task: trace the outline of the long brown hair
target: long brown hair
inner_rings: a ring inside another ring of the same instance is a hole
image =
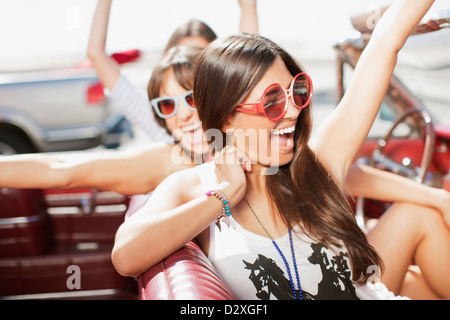
[[[149,100],[160,97],[160,93],[163,81],[167,71],[171,69],[173,70],[176,80],[180,86],[186,90],[192,90],[193,86],[193,72],[195,64],[200,55],[202,48],[191,46],[178,46],[170,48],[162,57],[154,69],[148,84],[148,94]],[[159,117],[152,107],[152,111],[156,120],[159,125],[167,130],[169,134],[173,134],[167,128],[165,120]]]
[[[351,208],[342,190],[336,183],[308,146],[312,125],[310,106],[302,110],[297,122],[294,135],[295,143],[294,157],[290,163],[279,168],[276,174],[266,176],[266,185],[268,194],[287,226],[299,225],[306,234],[324,244],[340,247],[344,244],[347,248],[352,267],[353,280],[360,283],[365,283],[371,274],[367,273],[369,266],[382,266],[381,260],[373,248],[369,245],[365,236],[357,225]],[[245,100],[255,86],[262,78],[277,57],[281,57],[292,75],[303,72],[302,68],[288,53],[271,41],[261,36],[244,34],[218,39],[205,49],[200,57],[194,73],[194,99],[205,132],[213,128],[222,129],[228,118],[238,104]]]
[[[188,37],[194,37],[199,36],[204,38],[209,43],[216,39],[217,37],[216,33],[205,23],[196,19],[192,19],[187,22],[179,27],[174,31],[165,48],[163,52],[167,52],[171,48],[178,45],[181,39]]]

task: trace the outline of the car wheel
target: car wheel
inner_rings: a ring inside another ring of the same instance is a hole
[[[22,153],[29,153],[36,152],[35,149],[27,138],[19,134],[10,132],[0,132],[0,155],[8,155]]]

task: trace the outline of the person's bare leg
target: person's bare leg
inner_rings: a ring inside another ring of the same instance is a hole
[[[450,298],[450,278],[448,274],[450,262],[450,231],[441,214],[433,209],[406,203],[399,203],[393,205],[381,218],[378,223],[368,234],[368,241],[379,253],[385,265],[385,271],[380,280],[395,294],[400,294],[409,266],[415,264],[420,268],[424,280],[417,281],[418,291],[425,283],[431,289],[429,298],[433,298],[432,293],[442,298]],[[411,298],[415,298],[413,289],[414,283],[414,278],[408,277],[408,292]],[[425,294],[426,290],[421,291]]]
[[[440,298],[430,287],[426,281],[420,269],[416,266],[411,266],[408,270],[399,293],[401,296],[412,297],[417,300],[436,300]]]

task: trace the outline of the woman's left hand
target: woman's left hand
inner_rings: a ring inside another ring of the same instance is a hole
[[[245,194],[247,181],[246,180],[245,171],[250,172],[251,170],[251,163],[247,156],[236,148],[227,146],[220,151],[215,157],[216,171],[217,176],[220,187],[226,194],[231,204],[236,204],[242,199]]]

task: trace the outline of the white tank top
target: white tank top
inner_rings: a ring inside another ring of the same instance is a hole
[[[208,257],[238,299],[248,300],[261,299],[293,299],[294,295],[292,291],[287,268],[281,256],[270,239],[246,230],[235,221],[231,215],[228,224],[221,220],[218,227],[215,222],[210,225],[210,244]],[[303,299],[390,299],[397,298],[380,283],[358,286],[351,281],[350,261],[345,248],[328,248],[304,235],[298,226],[292,231],[294,252]],[[218,185],[215,172],[214,161],[196,167],[205,191],[217,188]],[[289,236],[287,234],[275,240],[288,263],[292,279],[296,290],[298,286],[290,246]],[[367,272],[373,273],[374,269]]]

